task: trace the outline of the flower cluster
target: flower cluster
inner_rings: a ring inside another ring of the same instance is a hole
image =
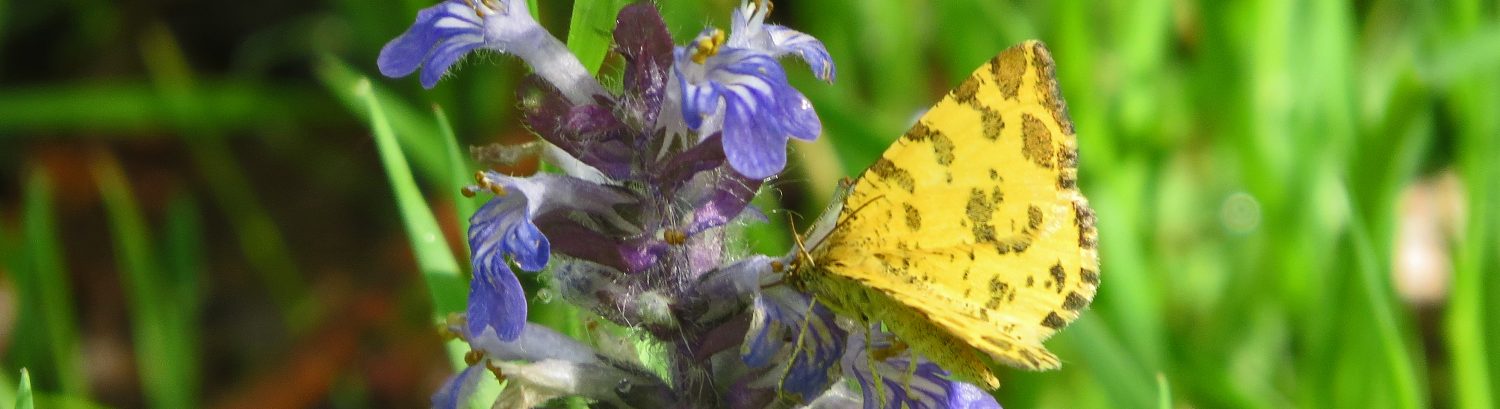
[[[485,49],[521,57],[534,71],[517,90],[525,124],[542,140],[542,156],[563,173],[516,176],[481,171],[467,192],[494,195],[472,218],[468,233],[473,269],[467,312],[449,321],[447,331],[471,345],[467,368],[452,378],[433,398],[434,407],[461,407],[486,372],[507,381],[496,407],[532,407],[558,397],[577,396],[614,407],[918,407],[998,407],[993,398],[972,386],[948,379],[944,371],[919,357],[869,351],[892,346],[880,328],[851,328],[807,296],[774,282],[774,268],[786,260],[760,255],[736,257],[734,226],[765,219],[750,203],[764,182],[784,170],[789,139],[813,140],[821,133],[821,122],[808,99],[789,84],[780,57],[800,57],[820,80],[833,81],[835,68],[824,46],[812,36],[764,21],[772,9],[768,1],[746,1],[734,11],[730,33],[710,28],[682,46],[673,43],[657,9],[648,1],[621,9],[614,32],[614,52],[625,61],[616,90],[605,87],[532,18],[524,0],[448,0],[419,12],[415,24],[384,47],[377,62],[382,73],[395,78],[418,72],[423,87],[431,88],[466,54]],[[646,366],[628,342],[600,340],[592,347],[526,321],[528,303],[514,270],[548,272],[553,290],[570,303],[636,332],[660,346],[650,351],[665,368]]]

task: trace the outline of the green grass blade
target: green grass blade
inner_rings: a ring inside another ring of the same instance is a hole
[[[593,73],[598,71],[612,42],[612,32],[616,16],[625,3],[621,0],[578,0],[573,3],[573,7],[567,39],[567,46],[579,59],[586,69]]]
[[[8,376],[9,369],[0,370],[0,402],[14,402],[17,394],[16,385],[15,381],[13,381]],[[23,366],[18,371],[26,369]]]
[[[31,386],[29,374],[27,370],[23,368],[20,372],[20,378],[15,397],[14,409],[33,409],[34,405],[33,403]]]
[[[163,291],[176,307],[165,310],[170,333],[175,334],[169,342],[181,361],[182,383],[177,387],[190,390],[199,390],[202,385],[198,368],[198,357],[200,352],[198,314],[203,304],[201,289],[203,282],[201,274],[204,270],[202,259],[204,238],[199,217],[200,211],[195,201],[186,192],[178,192],[168,203],[164,231],[164,241],[162,245],[163,271],[162,281]]]
[[[184,135],[192,160],[209,183],[210,192],[220,208],[228,215],[240,249],[294,331],[304,329],[316,319],[316,299],[311,297],[283,234],[255,194],[248,177],[225,141],[219,125],[206,119],[204,114],[205,101],[200,98],[193,73],[175,40],[165,27],[155,26],[143,37],[141,47],[145,64],[163,104],[178,119],[172,124]]]
[[[1423,407],[1424,397],[1413,362],[1414,358],[1402,334],[1410,332],[1410,328],[1404,328],[1395,313],[1397,307],[1388,281],[1382,278],[1388,271],[1381,268],[1368,227],[1357,215],[1352,221],[1352,235],[1355,264],[1360,294],[1370,306],[1379,351],[1383,356],[1383,363],[1392,384],[1388,386],[1395,395],[1395,402],[1389,403],[1398,407],[1413,409]]]
[[[41,321],[50,358],[50,371],[56,378],[59,393],[85,397],[87,391],[78,349],[80,345],[76,327],[76,316],[61,245],[57,233],[55,207],[52,201],[52,184],[44,172],[39,169],[32,173],[26,191],[23,224],[24,244],[27,248],[27,265],[19,271],[36,298],[26,303],[35,309],[26,315]]]
[[[439,319],[448,315],[465,311],[467,303],[467,282],[458,263],[446,242],[443,233],[420,191],[398,143],[382,106],[368,79],[362,78],[356,80],[350,94],[364,101],[375,141],[407,233],[408,240],[433,302],[435,316]],[[451,364],[457,369],[466,366],[464,356],[469,347],[459,340],[451,340],[445,344]],[[471,402],[471,406],[477,407],[480,397],[488,398],[497,394],[494,383],[486,380],[480,386]]]
[[[460,147],[460,144],[444,111],[440,106],[433,105],[433,110],[436,121],[436,125],[443,141],[447,159],[449,172],[444,184],[445,188],[452,196],[457,217],[456,223],[461,233],[466,232],[469,225],[468,218],[478,209],[481,199],[463,196],[461,189],[465,186],[473,183],[473,171]],[[463,240],[464,246],[467,250],[467,241]]]
[[[1164,373],[1158,373],[1156,377],[1158,393],[1157,405],[1158,409],[1173,409],[1171,390],[1170,385]]]
[[[464,311],[467,286],[460,268],[451,251],[413,176],[379,100],[367,79],[359,79],[350,93],[362,99],[369,114],[371,129],[404,223],[412,250],[433,298],[436,314],[441,317],[451,313]]]
[[[1156,390],[1151,384],[1148,370],[1143,368],[1139,358],[1130,353],[1126,345],[1103,324],[1102,320],[1084,318],[1070,325],[1062,338],[1077,346],[1072,349],[1080,352],[1089,369],[1102,384],[1097,384],[1118,406],[1142,408],[1151,406]]]
[[[188,379],[194,371],[186,367],[192,362],[189,351],[182,348],[183,334],[177,332],[172,311],[182,307],[162,281],[164,274],[151,246],[152,240],[143,215],[132,195],[132,191],[119,166],[111,156],[103,154],[93,162],[93,172],[97,180],[110,225],[119,269],[122,273],[132,326],[136,359],[147,401],[152,407],[167,408],[186,408],[195,406],[195,390],[191,388],[195,380]]]
[[[203,175],[212,181],[208,186],[215,203],[228,217],[236,243],[288,322],[294,329],[302,328],[315,322],[317,304],[299,268],[293,258],[292,252],[280,228],[254,192],[248,177],[233,155],[230,146],[221,139],[212,139],[189,144],[191,156]]]
[[[134,139],[157,136],[160,131],[171,128],[185,120],[202,120],[226,129],[255,129],[278,124],[326,125],[345,122],[326,95],[310,88],[243,81],[215,80],[206,81],[197,88],[202,102],[198,119],[185,118],[186,113],[175,111],[162,101],[156,86],[145,82],[118,81],[108,82],[63,82],[40,85],[7,86],[0,90],[0,113],[0,140],[43,137],[64,137],[76,139]]]
[[[379,101],[386,121],[392,129],[405,155],[423,176],[425,180],[445,180],[449,171],[443,143],[439,138],[438,128],[427,114],[393,97],[391,92],[373,84],[369,86]],[[363,75],[333,56],[324,56],[317,65],[316,73],[325,86],[351,110],[367,122],[373,120],[364,98],[353,92],[358,82],[366,79]]]
[[[1500,127],[1492,116],[1495,109],[1500,109],[1500,103],[1493,94],[1496,87],[1479,85],[1478,80],[1472,77],[1461,83],[1466,92],[1455,99],[1471,119],[1461,133],[1459,168],[1462,173],[1466,194],[1467,223],[1462,228],[1456,255],[1452,298],[1448,307],[1444,333],[1453,357],[1452,370],[1457,407],[1495,407],[1492,348],[1489,344],[1495,329],[1492,319],[1497,307],[1493,287],[1498,281],[1490,275],[1494,271],[1495,243],[1497,238],[1495,206],[1500,175],[1500,169],[1494,163],[1500,144],[1494,136]]]

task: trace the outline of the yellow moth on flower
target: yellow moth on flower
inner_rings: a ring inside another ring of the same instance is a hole
[[[808,250],[800,253],[786,275],[787,282],[837,313],[865,325],[882,324],[905,346],[959,377],[993,389],[1000,385],[985,359],[1032,371],[1057,368],[1060,362],[1041,343],[1077,317],[1095,296],[1100,278],[1094,213],[1077,186],[1078,142],[1056,82],[1052,57],[1040,41],[1029,41],[1010,48],[982,66],[933,107],[874,164],[845,188],[807,237]]]

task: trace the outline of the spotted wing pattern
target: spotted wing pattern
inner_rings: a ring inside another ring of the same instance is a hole
[[[1100,279],[1094,214],[1077,186],[1077,138],[1057,86],[1052,58],[1042,42],[1030,41],[1006,50],[985,64],[926,113],[857,180],[844,201],[835,227],[812,251],[816,272],[809,289],[836,310],[883,322],[911,347],[959,375],[998,387],[995,377],[976,357],[974,350],[1010,366],[1036,370],[1059,367],[1058,359],[1043,347],[1042,342],[1075,319],[1094,297]]]

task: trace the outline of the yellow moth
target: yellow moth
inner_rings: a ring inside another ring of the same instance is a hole
[[[881,323],[905,345],[959,377],[992,389],[1000,385],[985,359],[1024,369],[1041,370],[1059,367],[1059,361],[1041,343],[1079,316],[1095,295],[1100,280],[1094,214],[1077,186],[1078,142],[1056,83],[1052,58],[1042,42],[1030,41],[1010,48],[983,65],[931,109],[866,171],[849,184],[807,236],[807,249],[786,273],[786,281],[838,314],[866,325]]]

